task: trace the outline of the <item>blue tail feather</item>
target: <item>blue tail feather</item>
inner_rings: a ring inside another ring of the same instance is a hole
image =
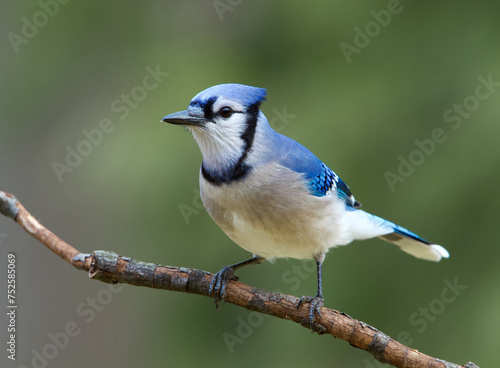
[[[389,229],[388,233],[380,235],[379,238],[394,244],[398,246],[401,250],[418,258],[434,261],[438,261],[442,258],[449,258],[449,253],[442,246],[432,243],[407,229],[377,216],[371,215],[371,220],[381,227]]]

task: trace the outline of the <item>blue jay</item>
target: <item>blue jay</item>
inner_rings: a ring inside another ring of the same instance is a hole
[[[359,209],[361,204],[356,201],[349,188],[337,175],[304,146],[289,138],[274,131],[260,109],[260,105],[265,99],[266,89],[237,84],[221,84],[206,89],[193,98],[187,110],[167,115],[161,121],[187,127],[200,147],[203,158],[199,177],[202,202],[212,218],[231,239],[244,249],[255,254],[251,259],[222,268],[215,276],[210,285],[209,294],[213,296],[217,307],[220,300],[224,300],[227,281],[237,279],[233,271],[245,266],[277,258],[314,259],[317,265],[317,292],[315,296],[303,296],[296,307],[309,302],[309,313],[308,318],[311,328],[324,302],[322,291],[322,265],[326,254],[330,248],[348,244],[354,240],[378,237],[396,245],[403,251],[418,258],[434,261],[449,257],[447,250],[422,238],[409,230]]]

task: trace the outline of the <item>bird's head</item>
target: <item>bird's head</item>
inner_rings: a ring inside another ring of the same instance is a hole
[[[266,93],[265,89],[238,84],[221,84],[209,88],[196,95],[192,100],[187,110],[178,112],[165,116],[161,121],[173,124],[185,126],[191,131],[203,154],[205,168],[214,171],[224,170],[235,165],[251,150],[259,117],[259,106],[265,99]]]

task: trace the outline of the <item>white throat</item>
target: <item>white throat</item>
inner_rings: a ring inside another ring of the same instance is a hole
[[[209,122],[212,126],[205,128],[189,127],[190,130],[200,149],[203,156],[204,166],[208,169],[216,171],[222,170],[234,166],[243,154],[245,147],[245,143],[240,136],[244,130],[241,125],[233,125],[222,129],[215,124]]]

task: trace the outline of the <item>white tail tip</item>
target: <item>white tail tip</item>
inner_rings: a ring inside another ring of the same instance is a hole
[[[440,255],[440,257],[445,258],[449,258],[449,252],[443,247],[439,245],[435,244],[431,244],[430,247]]]

